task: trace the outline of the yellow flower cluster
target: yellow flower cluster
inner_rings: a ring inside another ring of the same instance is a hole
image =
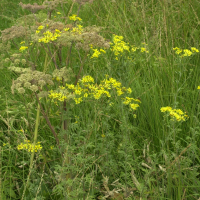
[[[20,150],[24,149],[28,151],[28,152],[32,152],[35,151],[36,152],[41,150],[42,148],[42,146],[41,146],[39,141],[35,146],[35,147],[34,149],[34,144],[32,144],[31,145],[30,140],[25,140],[24,143],[20,143],[17,147],[18,150]]]
[[[64,102],[67,98],[66,92],[65,94],[63,91],[65,88],[66,87],[59,87],[60,91],[58,92],[54,92],[56,91],[50,90],[48,97],[49,95],[49,98],[53,99],[53,102],[54,100],[57,105],[56,101],[57,103],[56,99],[57,100],[61,102]]]
[[[174,50],[176,54],[180,55],[180,57],[186,57],[190,56],[195,53],[199,53],[199,50],[194,47],[191,47],[191,50],[187,49],[181,49],[177,47],[173,48],[173,50]]]
[[[101,52],[106,53],[106,51],[102,49],[100,49],[100,51],[97,49],[93,49],[91,46],[91,48],[93,51],[94,52],[92,56],[91,55],[91,59],[96,57],[97,59],[101,53]]]
[[[122,87],[120,82],[113,78],[107,78],[100,82],[102,83],[98,84],[100,85],[94,84],[94,79],[90,76],[86,76],[82,78],[76,86],[71,85],[67,84],[66,85],[68,89],[72,89],[75,94],[81,96],[78,98],[74,98],[76,104],[79,104],[82,100],[83,102],[83,98],[89,98],[87,97],[93,98],[97,100],[104,96],[108,97],[109,99],[111,96],[109,89],[110,90],[112,89],[116,91],[118,96],[122,96],[121,95],[126,93],[131,94],[132,92],[131,88]],[[130,109],[131,108],[134,110],[136,110],[139,105],[130,102],[135,101],[141,102],[139,100],[127,97],[126,98],[126,105],[130,105]]]
[[[27,46],[21,46],[19,50],[20,51],[22,52],[28,48]]]
[[[55,32],[56,33],[49,32],[51,31],[47,31],[43,33],[44,37],[38,40],[38,42],[49,43],[51,41],[55,41],[59,36],[60,38],[60,34],[56,32],[58,31]],[[58,29],[59,33],[60,31]]]
[[[171,116],[173,121],[175,120],[180,121],[184,121],[188,118],[190,117],[185,113],[179,109],[172,109],[172,108],[168,106],[169,107],[162,107],[161,110],[160,108],[161,112],[168,112],[170,116]]]
[[[112,51],[113,51],[116,57],[115,59],[118,60],[118,57],[121,52],[122,54],[124,50],[125,50],[129,52],[130,47],[129,47],[127,42],[126,44],[123,40],[122,42],[123,39],[123,36],[119,36],[114,34],[113,41],[113,43],[109,43],[112,45],[111,50]]]
[[[81,34],[83,32],[83,28],[82,27],[84,26],[80,25],[77,25],[77,27],[74,27],[71,31],[71,33],[77,33]]]
[[[121,54],[125,51],[130,52],[128,53],[133,52],[134,52],[138,49],[140,49],[142,53],[145,52],[145,53],[149,53],[149,51],[147,51],[146,46],[147,44],[143,43],[141,44],[145,45],[145,47],[140,47],[142,48],[135,47],[134,45],[130,45],[129,47],[129,43],[124,42],[123,40],[123,36],[119,36],[114,34],[113,37],[113,43],[109,43],[111,44],[111,51],[113,51],[115,56],[116,56],[115,59],[118,60],[119,56],[123,56]],[[127,58],[130,59],[130,57]]]
[[[56,29],[55,28],[55,33],[50,32],[52,31],[47,30],[47,31],[43,33],[44,36],[38,40],[38,42],[49,43],[49,42],[54,41],[59,37],[60,37],[62,32],[60,30]],[[77,33],[81,34],[83,31],[83,27],[84,26],[78,25],[72,29],[71,32],[72,33]],[[77,17],[75,16],[77,15],[73,15],[69,17],[71,19],[69,20],[77,21],[77,20],[81,21],[81,18]],[[44,29],[44,25],[43,27],[42,25],[38,27],[36,31],[36,34],[39,34],[42,29]],[[64,28],[64,30],[65,32],[69,30],[69,28]],[[48,25],[47,26],[48,28]]]
[[[19,44],[25,44],[25,41],[23,41]]]
[[[138,99],[131,98],[129,97],[125,97],[124,100],[123,104],[128,105],[129,105],[131,109],[136,110],[138,109],[136,108],[140,106],[139,105],[131,102],[135,101],[140,103],[142,102]]]
[[[78,17],[76,17],[78,16],[74,14],[68,18],[73,21],[81,21],[82,19]]]
[[[145,49],[147,48],[141,47],[141,52],[143,52],[150,53]]]
[[[94,78],[88,75],[89,76],[85,76],[81,79],[79,81],[76,85],[70,84],[66,84],[66,88],[62,86],[63,87],[59,87],[60,91],[61,92],[56,92],[52,90],[50,92],[48,96],[52,99],[56,105],[58,105],[57,101],[63,102],[63,101],[67,99],[67,96],[71,96],[74,100],[75,104],[79,104],[86,99],[89,98],[93,99],[98,100],[103,97],[110,98],[111,98],[111,95],[110,90],[116,91],[118,97],[124,94],[131,94],[132,92],[131,88],[122,87],[122,85],[120,82],[113,78],[109,78],[106,74],[106,78],[99,83],[101,84],[94,84]],[[124,100],[124,104],[129,106],[130,108],[131,109],[135,111],[139,106],[138,104],[133,102],[137,102],[141,103],[142,102],[138,99],[130,98],[131,97],[129,97],[121,98]],[[110,104],[110,99],[108,102],[111,107],[112,103],[112,101]],[[66,95],[66,91],[68,92]]]

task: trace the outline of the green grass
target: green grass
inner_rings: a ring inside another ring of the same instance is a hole
[[[200,165],[199,154],[200,131],[199,112],[199,93],[197,88],[200,84],[198,78],[200,73],[199,66],[200,53],[194,53],[190,56],[182,57],[176,54],[173,48],[189,49],[193,47],[199,49],[200,21],[200,6],[197,0],[168,0],[163,1],[135,0],[97,0],[90,4],[80,5],[69,1],[58,5],[52,12],[52,21],[71,23],[68,17],[79,11],[78,15],[82,20],[82,27],[88,27],[94,25],[98,27],[104,27],[98,34],[107,40],[113,41],[113,34],[123,36],[123,40],[128,45],[133,45],[139,49],[132,54],[132,60],[127,59],[129,54],[124,50],[120,59],[116,60],[114,53],[110,50],[96,58],[90,58],[93,50],[88,51],[76,49],[77,37],[71,46],[63,46],[59,54],[55,45],[59,38],[52,43],[43,44],[36,42],[25,51],[21,53],[23,58],[28,62],[24,65],[20,64],[13,64],[24,69],[33,66],[28,63],[29,60],[36,65],[36,70],[41,72],[45,71],[51,75],[57,66],[63,68],[69,59],[67,69],[71,68],[74,74],[78,76],[79,70],[83,67],[79,78],[89,75],[93,77],[95,83],[99,84],[104,79],[106,74],[120,82],[124,87],[133,89],[131,94],[117,95],[117,88],[110,90],[111,97],[103,97],[98,100],[90,99],[77,104],[73,101],[74,96],[67,96],[66,104],[57,100],[58,107],[47,97],[37,100],[39,91],[35,93],[27,89],[23,95],[11,90],[12,85],[20,75],[7,68],[15,61],[5,62],[5,58],[9,58],[15,53],[19,53],[20,42],[26,40],[26,45],[33,40],[35,33],[11,40],[11,48],[5,49],[6,43],[0,43],[0,169],[0,199],[56,199],[144,199],[163,199],[188,200],[200,198],[199,179]],[[35,25],[34,17],[29,22],[24,16],[31,15],[30,11],[20,8],[18,0],[11,3],[4,0],[0,2],[0,31],[20,23],[19,17],[26,24]],[[190,118],[182,122],[172,121],[160,109],[168,106],[174,109],[182,109]],[[39,141],[42,149],[35,153],[17,149],[18,144],[23,143],[25,139],[35,146]],[[142,100],[137,110],[130,109],[128,105],[123,104],[121,97],[127,96]],[[56,90],[60,86],[64,86],[61,82],[54,80],[55,86],[46,85],[40,88],[44,91]],[[48,15],[47,10],[37,11],[37,17],[41,24]],[[72,72],[66,71],[68,84],[76,84],[76,76],[72,77]],[[147,44],[148,53],[141,52],[142,43]],[[34,2],[23,0],[25,4]],[[41,5],[43,1],[34,1]],[[54,51],[56,58],[52,59]],[[55,13],[60,11],[61,15]]]

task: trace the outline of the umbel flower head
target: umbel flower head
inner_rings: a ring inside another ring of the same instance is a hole
[[[46,6],[44,5],[39,5],[36,3],[32,4],[34,5],[28,4],[24,4],[21,2],[18,4],[24,9],[30,10],[32,13],[38,12],[36,11],[41,10],[46,8]]]
[[[93,3],[94,0],[74,0],[74,2],[76,2],[80,4],[81,5],[82,5],[88,2],[89,3]]]
[[[64,67],[60,69],[55,69],[52,74],[54,80],[55,78],[57,81],[61,81],[62,79],[66,82],[70,81],[71,77],[75,76],[74,75],[73,72],[71,68]]]
[[[57,0],[51,1],[46,0],[43,2],[43,6],[44,5],[52,11],[57,7],[61,0]]]
[[[81,49],[81,48],[86,51],[89,51],[92,45],[93,48],[97,47],[101,47],[107,49],[111,46],[110,45],[109,41],[105,40],[99,33],[102,28],[100,27],[92,26],[90,27],[86,27],[80,36],[80,38],[78,42],[77,40],[76,47],[77,49]]]
[[[33,71],[29,68],[25,68],[14,67],[10,67],[9,69],[16,72],[21,73],[21,74],[13,83],[11,87],[11,89],[13,92],[15,88],[19,93],[24,94],[26,88],[32,90],[30,91],[36,92],[45,85],[49,84],[50,85],[54,85],[53,80],[52,82],[52,77],[50,74],[46,74],[43,72],[37,71]]]

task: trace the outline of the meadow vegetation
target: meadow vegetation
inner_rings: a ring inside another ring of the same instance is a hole
[[[0,5],[0,164],[0,199],[41,200],[87,200],[98,199],[135,200],[156,199],[193,200],[200,199],[200,125],[199,116],[200,112],[199,97],[200,83],[198,77],[200,73],[199,64],[200,54],[199,50],[200,22],[200,2],[196,0],[58,0],[51,1],[44,0],[17,0],[10,2],[6,0],[1,0]]]

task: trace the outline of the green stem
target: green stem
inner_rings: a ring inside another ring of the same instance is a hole
[[[32,154],[31,153],[30,167],[32,166],[35,152],[35,147],[37,140],[38,132],[39,120],[40,106],[38,102],[37,114],[36,119],[35,130],[34,135],[34,139],[33,146],[34,146]]]
[[[22,199],[23,200],[25,193],[27,186],[28,188],[29,183],[32,170],[33,166],[33,163],[35,151],[35,147],[37,140],[38,132],[39,120],[40,106],[38,102],[37,114],[36,119],[35,130],[34,134],[33,151],[31,155],[30,164],[30,168],[29,166],[30,170],[29,175],[28,174],[27,182],[24,189]]]
[[[45,63],[44,64],[44,68],[43,72],[46,73],[47,69],[47,64],[48,54],[46,50]]]

